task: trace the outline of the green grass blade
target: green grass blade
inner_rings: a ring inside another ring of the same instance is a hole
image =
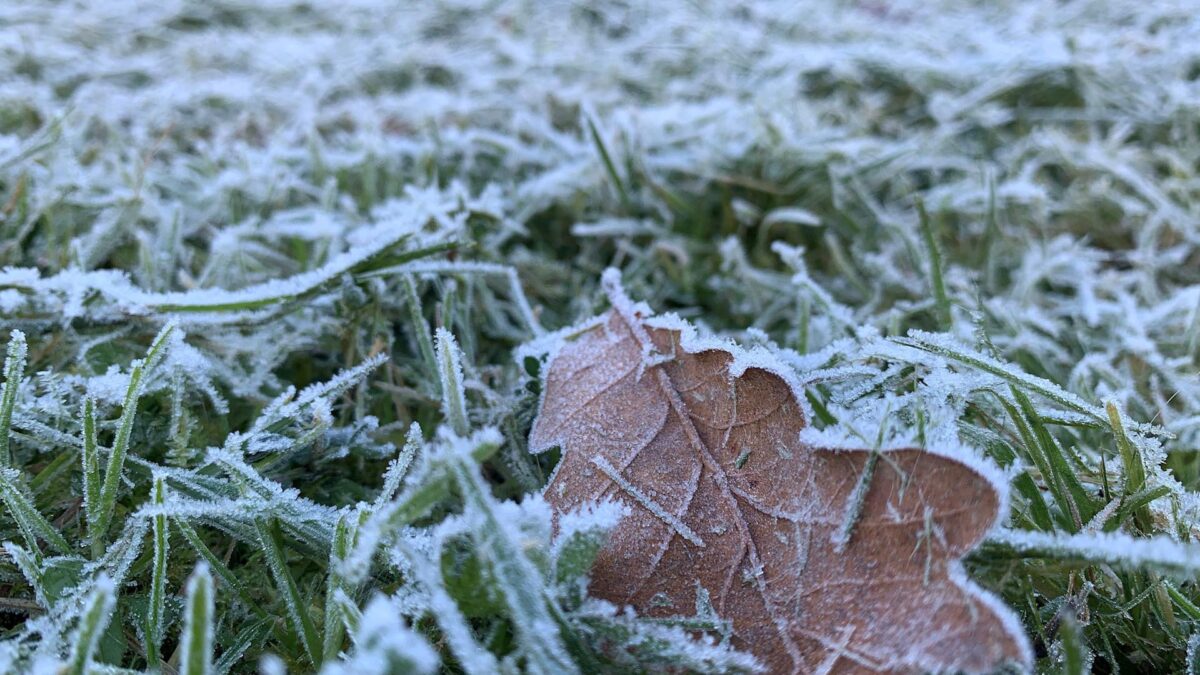
[[[1079,511],[1078,515],[1085,524],[1099,511],[1100,506],[1095,497],[1080,482],[1077,472],[1070,465],[1066,456],[1066,451],[1053,437],[1046,428],[1029,398],[1015,386],[1011,391],[1033,432],[1037,444],[1055,476],[1055,480],[1070,494],[1070,501]]]
[[[500,665],[494,655],[477,641],[469,623],[447,591],[438,565],[413,548],[401,538],[396,544],[396,549],[413,563],[412,572],[417,581],[427,589],[434,618],[444,634],[444,639],[452,653],[457,657],[460,666],[467,675],[489,675],[500,671]]]
[[[3,467],[0,471],[0,497],[17,524],[30,550],[36,553],[38,549],[37,542],[39,538],[44,541],[60,554],[68,555],[73,552],[72,548],[60,532],[38,512],[32,501],[25,493],[20,484],[21,476],[17,470]]]
[[[1113,402],[1107,402],[1105,406],[1111,428],[1115,437],[1124,468],[1124,495],[1132,495],[1141,491],[1146,481],[1146,472],[1142,455],[1138,449],[1132,442],[1126,433],[1120,412]],[[1150,517],[1146,512],[1144,520]]]
[[[181,646],[180,675],[211,675],[213,668],[212,660],[214,621],[214,590],[212,578],[207,565],[201,561],[187,582],[183,629],[180,641]]]
[[[594,120],[588,115],[586,121],[590,136],[600,156],[607,174],[623,203],[628,207],[631,203],[630,196],[606,146]]]
[[[337,620],[342,624],[343,630],[348,631],[352,634],[358,630],[361,624],[362,616],[362,612],[354,601],[345,594],[339,590],[334,596],[333,601],[337,609]]]
[[[159,333],[153,342],[146,358],[133,367],[124,399],[122,412],[100,490],[95,528],[91,532],[92,555],[95,559],[102,555],[107,539],[107,534],[115,509],[117,493],[120,483],[142,387],[142,380],[145,374],[156,362],[174,328],[174,324],[168,324]]]
[[[160,665],[163,623],[169,547],[169,529],[166,514],[157,512],[152,518],[153,560],[151,585],[146,616],[145,644],[148,664],[155,666]],[[152,503],[161,509],[166,506],[166,488],[163,476],[156,476],[153,483]]]
[[[371,559],[379,547],[391,541],[392,535],[423,516],[450,495],[452,487],[452,479],[443,457],[433,457],[421,481],[403,493],[394,501],[376,508],[362,529],[373,533],[368,536],[360,536],[345,564],[354,583],[358,583],[369,571]],[[499,442],[483,442],[471,447],[471,459],[476,463],[483,463],[499,449]]]
[[[4,366],[5,381],[0,392],[0,467],[12,466],[9,433],[11,426],[13,412],[20,383],[23,378],[27,355],[27,345],[24,333],[15,329],[11,335],[7,350]]]
[[[426,374],[430,376],[438,371],[437,359],[435,355],[433,343],[428,324],[421,310],[421,305],[414,278],[411,274],[403,274],[401,278],[401,283],[405,296],[409,319],[426,370]],[[436,379],[429,377],[430,381],[436,383]]]
[[[393,530],[411,523],[427,513],[434,505],[446,498],[450,488],[450,479],[443,468],[435,468],[427,479],[414,489],[402,495],[399,500],[384,513],[386,530]],[[472,451],[472,460],[480,464],[493,455],[500,446],[494,443],[485,443],[476,446]]]
[[[1054,529],[1053,523],[1049,509],[1040,491],[1028,473],[1022,473],[1013,479],[1013,485],[1028,502],[1032,519],[1040,530],[1049,531]]]
[[[339,593],[349,595],[352,591],[351,585],[343,575],[342,562],[348,558],[352,550],[356,531],[361,522],[360,518],[366,515],[366,511],[356,514],[352,512],[342,514],[335,527],[331,549],[326,591],[324,619],[324,635],[322,651],[326,661],[336,659],[345,637],[344,624],[340,616],[341,612],[337,600]]]
[[[439,328],[436,333],[436,345],[441,383],[443,413],[449,426],[458,435],[466,435],[469,431],[470,425],[467,417],[463,383],[463,372],[461,360],[461,352],[452,334],[444,328]]]
[[[1021,440],[1027,456],[1034,464],[1062,513],[1066,518],[1065,523],[1068,529],[1075,531],[1082,527],[1082,518],[1079,514],[1078,508],[1073,502],[1070,494],[1060,482],[1048,459],[1042,451],[1041,447],[1021,410],[1005,399],[1001,398],[1001,403],[1008,414]]]
[[[113,582],[106,577],[102,576],[96,580],[95,587],[89,599],[75,634],[69,662],[66,671],[72,675],[84,675],[88,672],[92,657],[112,617],[114,608],[116,591]]]
[[[284,600],[289,618],[311,663],[316,667],[322,663],[322,644],[308,609],[308,603],[304,600],[284,558],[282,539],[277,520],[258,521],[257,526],[260,541],[278,591]]]
[[[1104,525],[1104,531],[1115,531],[1124,523],[1132,517],[1137,521],[1139,526],[1145,528],[1149,520],[1149,512],[1145,509],[1149,504],[1157,499],[1170,495],[1173,491],[1169,486],[1161,485],[1152,488],[1144,488],[1135,494],[1122,496],[1123,502],[1117,512]]]
[[[89,396],[84,399],[81,421],[83,440],[81,456],[83,489],[83,508],[90,538],[95,539],[94,533],[99,526],[100,510],[100,490],[102,482],[99,465],[100,465],[95,410],[95,400]]]
[[[1174,585],[1170,581],[1164,580],[1163,586],[1169,598],[1174,602],[1176,607],[1185,615],[1188,620],[1195,621],[1200,621],[1200,608],[1195,604]]]
[[[213,667],[214,675],[227,675],[242,658],[249,649],[257,645],[261,645],[271,632],[272,619],[261,619],[245,626],[228,644],[224,644],[221,655]]]
[[[536,567],[508,534],[510,526],[501,522],[494,506],[494,500],[479,475],[478,466],[468,462],[465,453],[451,459],[454,477],[465,502],[464,508],[480,520],[472,530],[479,553],[491,563],[491,569],[506,600],[526,659],[529,672],[551,674],[578,672],[578,668],[570,657],[549,606],[550,596]]]
[[[334,261],[315,273],[309,273],[281,282],[269,282],[257,288],[243,289],[240,294],[250,296],[246,299],[210,302],[205,301],[191,302],[165,300],[149,303],[154,310],[162,313],[231,312],[248,311],[283,305],[315,296],[327,291],[339,284],[344,274],[360,274],[383,268],[397,265],[458,248],[460,244],[456,242],[444,242],[392,255],[388,254],[390,250],[409,236],[405,235],[387,245],[381,246],[375,254],[351,264],[340,264]],[[276,287],[294,289],[286,291],[273,291]]]
[[[943,259],[933,224],[926,211],[923,200],[917,198],[916,205],[922,239],[928,259],[928,270],[931,288],[934,297],[938,324],[941,330],[949,330],[952,323],[952,315],[950,303],[947,293],[943,273]]]
[[[6,541],[1,544],[4,550],[33,590],[38,605],[43,609],[50,609],[52,605],[42,578],[42,559],[36,550],[32,551],[26,549],[12,541]]]
[[[394,499],[399,492],[411,466],[417,455],[423,439],[421,427],[418,423],[414,422],[410,426],[402,447],[385,472],[383,486],[373,503],[373,508],[378,509],[388,502]]]
[[[225,585],[236,592],[240,600],[258,617],[265,619],[271,617],[268,613],[251,595],[232,570],[212,552],[192,526],[182,519],[172,519],[173,523],[195,551],[200,555],[209,567],[211,571],[217,574]]]
[[[1091,656],[1085,642],[1082,628],[1072,614],[1067,614],[1063,619],[1060,625],[1061,644],[1063,660],[1062,675],[1088,675],[1091,671]]]
[[[1018,371],[1008,365],[993,358],[956,345],[952,346],[940,335],[912,329],[907,337],[891,337],[894,342],[942,356],[1000,378],[1012,386],[1041,396],[1067,409],[1084,416],[1099,424],[1108,425],[1107,417],[1101,411],[1046,379]]]

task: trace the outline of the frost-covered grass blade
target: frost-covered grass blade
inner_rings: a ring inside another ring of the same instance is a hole
[[[212,578],[207,566],[201,562],[190,577],[187,584],[182,636],[180,642],[180,673],[184,675],[209,675],[213,672],[212,657],[214,622],[214,591]]]

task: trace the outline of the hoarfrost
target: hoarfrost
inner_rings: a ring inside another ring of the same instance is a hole
[[[1024,553],[1039,553],[1062,559],[1077,559],[1110,564],[1131,569],[1153,567],[1185,577],[1190,577],[1200,570],[1200,546],[1182,543],[1163,536],[1153,537],[1133,537],[1123,532],[1100,532],[1075,534],[1071,535],[1030,531],[1001,530],[993,534],[991,540]]]
[[[340,511],[302,497],[261,466],[307,460],[384,457],[393,451],[367,410],[342,411],[341,400],[378,367],[390,377],[408,366],[377,355],[328,382],[297,392],[280,378],[281,367],[302,352],[326,353],[364,305],[398,316],[394,277],[409,274],[439,287],[447,277],[504,302],[484,321],[506,336],[536,336],[516,357],[552,354],[577,326],[542,335],[541,322],[588,313],[583,296],[571,307],[539,307],[540,284],[578,278],[537,257],[545,213],[560,217],[584,251],[654,283],[700,271],[698,243],[720,247],[720,270],[673,300],[685,306],[714,293],[747,332],[696,331],[692,347],[752,334],[757,347],[739,352],[738,368],[765,367],[790,378],[812,425],[803,438],[815,444],[927,445],[966,458],[1022,446],[1013,416],[1045,425],[1074,468],[1119,483],[1134,470],[1116,456],[1102,401],[1115,403],[1157,498],[1146,505],[1164,531],[1194,531],[1200,500],[1161,465],[1200,446],[1200,281],[1196,279],[1195,148],[1197,25],[1189,1],[1031,2],[1016,10],[942,2],[685,4],[443,3],[405,6],[362,0],[299,9],[284,1],[221,5],[132,0],[119,3],[4,3],[0,8],[0,187],[0,328],[21,330],[57,353],[53,368],[13,383],[12,450],[27,454],[76,452],[81,399],[93,397],[102,439],[129,386],[128,354],[173,320],[179,323],[160,364],[142,383],[147,397],[169,390],[176,467],[163,467],[139,436],[124,466],[135,495],[145,475],[162,475],[172,490],[166,505],[131,510],[106,556],[85,564],[79,585],[53,608],[32,573],[26,581],[45,610],[19,638],[44,637],[36,662],[50,668],[102,572],[121,589],[141,550],[147,518],[160,514],[254,541],[247,521],[269,515],[309,547],[327,546]],[[1099,532],[1123,507],[1106,489],[1082,534],[1001,532],[995,540],[1021,551],[1176,569],[1194,552],[1182,543]],[[896,331],[929,311],[927,266],[909,198],[914,191],[953,219],[956,234],[983,258],[977,266],[945,261],[951,320],[944,334]],[[400,451],[372,508],[380,519],[473,450],[438,433],[430,453],[416,437]],[[451,348],[452,408],[490,425],[511,402],[449,316],[469,360]],[[406,526],[386,531],[378,518],[362,529],[358,574],[375,559],[431,561],[431,533]],[[694,197],[725,191],[740,236],[718,243],[685,234],[708,205]],[[216,414],[266,405],[258,419],[194,448],[197,409]],[[1063,509],[1042,469],[1013,458],[1006,476],[1026,476],[1051,510]],[[474,651],[465,619],[451,641],[480,670],[500,665]],[[559,538],[616,516],[601,509],[593,520],[562,518]],[[4,543],[22,574],[39,566],[37,552]],[[695,668],[750,668],[733,657],[695,655]],[[27,656],[0,642],[0,670]],[[592,607],[632,632],[635,619]],[[371,354],[372,345],[346,341],[347,354]],[[651,631],[635,633],[647,645],[670,640]],[[1038,103],[1061,88],[1070,103]],[[399,409],[410,393],[390,379]],[[410,588],[413,608],[427,607],[424,593]],[[1027,416],[1013,389],[1034,399]],[[646,353],[643,366],[671,355]]]
[[[401,619],[402,614],[388,598],[377,596],[370,600],[363,611],[359,629],[353,636],[355,647],[351,655],[341,661],[328,663],[320,672],[324,675],[385,675],[398,672],[410,672],[419,674],[435,672],[439,664],[439,659],[436,653],[423,637],[406,626]]]

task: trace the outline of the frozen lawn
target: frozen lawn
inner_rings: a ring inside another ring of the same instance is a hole
[[[528,455],[527,439],[554,333],[606,309],[600,272],[616,265],[631,296],[688,319],[706,333],[766,349],[803,387],[811,443],[947,448],[995,466],[1010,491],[1005,519],[965,564],[970,577],[1013,607],[1045,672],[1193,672],[1200,660],[1200,498],[1200,80],[1200,15],[1193,0],[894,1],[658,2],[171,0],[0,2],[0,316],[8,346],[0,408],[0,671],[233,673],[325,670],[330,673],[654,670],[669,662],[704,672],[751,668],[749,656],[729,650],[710,606],[676,624],[643,620],[581,593],[590,561],[620,513],[605,505],[565,521],[552,542],[549,507],[539,497],[558,454]]]

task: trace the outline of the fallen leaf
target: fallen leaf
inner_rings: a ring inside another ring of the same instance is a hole
[[[700,339],[688,324],[672,316],[656,317],[626,298],[614,271],[603,278],[614,309],[566,340],[549,365],[541,408],[530,435],[531,452],[561,447],[564,454],[544,494],[560,515],[604,498],[626,502],[632,512],[619,523],[592,568],[589,592],[652,617],[695,615],[698,589],[706,590],[718,615],[732,624],[733,645],[754,654],[774,673],[989,671],[1008,663],[1028,670],[1031,653],[1019,623],[1007,606],[967,580],[958,559],[977,545],[998,517],[1005,485],[965,462],[913,448],[878,452],[807,447],[798,438],[806,420],[788,371],[764,351],[748,352],[720,341]]]

